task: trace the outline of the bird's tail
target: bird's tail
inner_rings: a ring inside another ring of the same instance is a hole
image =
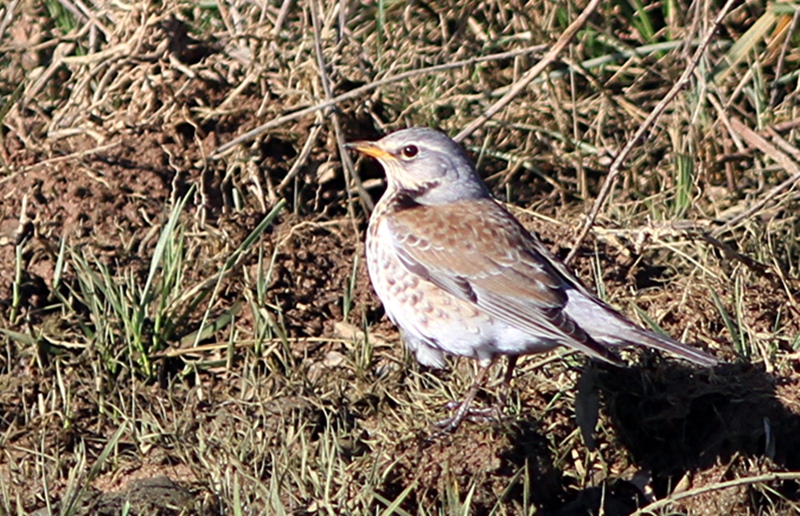
[[[712,367],[719,363],[717,359],[693,347],[676,341],[668,337],[651,332],[635,325],[615,310],[590,294],[577,290],[567,290],[569,300],[565,307],[565,311],[572,319],[581,321],[580,326],[594,340],[602,344],[613,347],[623,345],[635,345],[649,347],[664,351],[699,365],[707,367]]]
[[[633,326],[630,326],[622,337],[625,340],[635,345],[645,346],[663,351],[705,367],[712,367],[720,363],[716,358],[700,350],[693,347],[674,340],[668,337]]]

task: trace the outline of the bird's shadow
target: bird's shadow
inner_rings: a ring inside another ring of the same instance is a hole
[[[665,497],[686,472],[705,470],[717,464],[726,464],[735,456],[767,458],[779,468],[796,471],[800,466],[800,417],[782,404],[778,394],[783,382],[757,366],[749,364],[721,364],[713,369],[705,370],[673,363],[656,366],[636,366],[624,368],[595,363],[583,373],[591,376],[589,383],[599,396],[600,412],[606,416],[618,445],[622,445],[637,470],[651,474],[649,485],[657,498]],[[549,515],[591,514],[628,515],[646,502],[640,490],[630,482],[604,483],[540,501]],[[525,452],[541,439],[531,421],[518,421],[514,437],[514,462],[541,461]]]
[[[712,370],[701,370],[674,365],[669,367],[649,368],[632,367],[623,369],[600,366],[596,372],[597,384],[616,434],[638,464],[656,471],[675,473],[710,467],[720,460],[724,462],[735,454],[750,456],[766,456],[779,465],[792,469],[800,468],[800,454],[796,453],[800,439],[800,418],[780,402],[775,391],[782,381],[754,364],[721,364]]]

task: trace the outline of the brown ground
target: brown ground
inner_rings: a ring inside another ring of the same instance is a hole
[[[726,362],[710,372],[632,350],[628,369],[587,363],[578,357],[528,357],[520,363],[508,409],[498,422],[468,422],[452,435],[431,440],[432,424],[447,414],[443,407],[468,389],[473,364],[455,360],[451,372],[426,371],[407,356],[369,287],[362,246],[367,205],[381,194],[380,170],[371,162],[356,168],[365,191],[347,185],[333,125],[336,116],[345,141],[379,135],[379,123],[435,125],[454,134],[494,100],[484,95],[513,81],[529,58],[510,59],[387,85],[331,111],[290,121],[221,157],[211,157],[218,146],[275,117],[317,103],[324,94],[313,48],[312,14],[303,3],[291,10],[279,39],[271,37],[278,10],[246,7],[247,32],[231,35],[231,13],[180,6],[112,11],[100,18],[107,57],[93,61],[80,34],[81,51],[65,50],[73,59],[56,66],[64,29],[39,5],[22,2],[4,34],[0,94],[6,103],[19,82],[26,87],[2,122],[0,200],[0,513],[41,510],[78,514],[120,514],[127,503],[138,514],[370,513],[390,508],[400,514],[629,514],[653,501],[674,498],[665,508],[696,514],[785,514],[800,507],[796,470],[800,470],[800,367],[797,360],[797,219],[790,191],[718,237],[745,262],[672,223],[687,219],[713,229],[743,211],[789,176],[753,147],[734,152],[725,124],[713,124],[713,109],[694,119],[687,99],[678,100],[658,131],[632,159],[621,184],[573,266],[590,285],[600,276],[606,298],[638,321],[633,303],[669,333],[701,346]],[[634,64],[648,73],[612,68],[572,89],[567,79],[532,87],[512,109],[465,143],[477,159],[480,143],[489,140],[480,164],[490,186],[515,212],[563,258],[574,242],[583,212],[581,176],[590,201],[596,196],[612,156],[686,65],[670,53]],[[371,6],[350,13],[346,37],[337,44],[335,24],[322,31],[334,96],[369,82],[398,62],[398,72],[519,47],[485,49],[461,15],[475,6],[423,4],[389,8],[404,21],[379,29]],[[165,283],[167,265],[159,264],[157,283],[171,286],[149,298],[138,342],[102,285],[103,271],[120,292],[122,306],[135,307],[171,209],[189,193],[180,221],[179,282]],[[498,40],[546,23],[531,7],[487,3],[471,19]],[[696,163],[689,208],[675,215],[674,135]],[[221,279],[218,273],[281,197],[289,204]],[[546,131],[525,128],[532,120],[551,131],[572,134],[573,120],[596,153],[581,154]],[[735,40],[760,13],[738,11],[724,27],[725,37]],[[629,45],[641,44],[623,16],[609,9],[610,29]],[[792,91],[786,91],[771,112],[773,125],[791,118]],[[755,128],[752,106],[741,100],[734,113]],[[780,134],[789,150],[797,151],[797,132],[791,125]],[[478,403],[493,403],[499,370]],[[589,43],[572,48],[578,62],[593,56]],[[502,152],[532,161],[533,168],[516,168]],[[301,156],[298,176],[281,183]],[[301,154],[310,134],[316,134],[308,156]],[[255,52],[252,61],[236,56],[244,48]],[[746,72],[736,68],[728,92]],[[214,327],[194,341],[204,321]],[[763,66],[776,66],[762,47]],[[54,76],[37,87],[49,66]],[[796,67],[796,48],[786,58]]]

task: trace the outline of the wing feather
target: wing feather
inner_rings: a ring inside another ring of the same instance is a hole
[[[403,264],[409,269],[452,295],[475,304],[488,314],[520,330],[535,336],[556,341],[595,357],[613,361],[606,349],[583,331],[563,310],[568,298],[565,291],[570,285],[539,251],[529,244],[530,236],[505,210],[490,199],[478,201],[484,205],[450,205],[448,210],[419,208],[397,212],[388,221],[396,238],[395,251]]]

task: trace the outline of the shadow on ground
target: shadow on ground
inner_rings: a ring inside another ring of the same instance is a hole
[[[758,464],[770,463],[770,470],[797,470],[800,465],[800,417],[781,403],[782,389],[796,389],[797,385],[790,385],[751,364],[723,364],[708,372],[670,363],[657,368],[641,367],[618,368],[601,364],[587,370],[600,394],[602,410],[610,421],[615,437],[630,456],[639,477],[649,477],[648,487],[653,489],[652,495],[658,499],[668,496],[685,475],[700,471],[717,471],[719,482],[743,476],[734,472],[737,464],[748,464],[758,472]],[[612,485],[586,488],[569,503],[553,511],[561,515],[600,513],[611,515],[627,515],[646,502],[641,483],[619,481]],[[789,500],[799,500],[796,482],[776,482],[771,486]],[[717,506],[716,510],[731,509],[734,504],[747,502],[730,499],[732,506]],[[746,497],[753,494],[744,488],[737,495]]]
[[[623,368],[594,363],[584,371],[597,398],[604,433],[595,453],[577,437],[573,445],[573,455],[554,456],[551,436],[569,434],[557,425],[570,424],[575,427],[573,414],[542,418],[539,407],[530,409],[530,416],[495,425],[466,423],[454,434],[429,443],[419,438],[395,449],[399,467],[386,479],[384,495],[389,501],[397,498],[413,477],[422,485],[438,487],[406,500],[402,507],[412,512],[417,507],[459,496],[463,498],[471,487],[458,481],[467,478],[482,485],[477,493],[494,493],[496,498],[471,499],[477,514],[490,514],[497,503],[510,503],[521,509],[535,507],[542,513],[566,516],[591,514],[628,515],[652,501],[679,491],[774,471],[800,469],[800,417],[780,400],[794,398],[797,385],[749,364],[723,364],[710,371],[664,362],[658,364]],[[708,496],[698,495],[672,506],[690,513],[708,509],[713,513],[739,513],[749,508],[800,500],[796,482],[771,479],[766,490],[746,482],[736,488],[729,488],[722,496],[710,488]],[[581,479],[574,476],[575,463],[583,461],[589,472]],[[540,394],[548,404],[550,394]],[[522,390],[527,379],[519,378]]]

